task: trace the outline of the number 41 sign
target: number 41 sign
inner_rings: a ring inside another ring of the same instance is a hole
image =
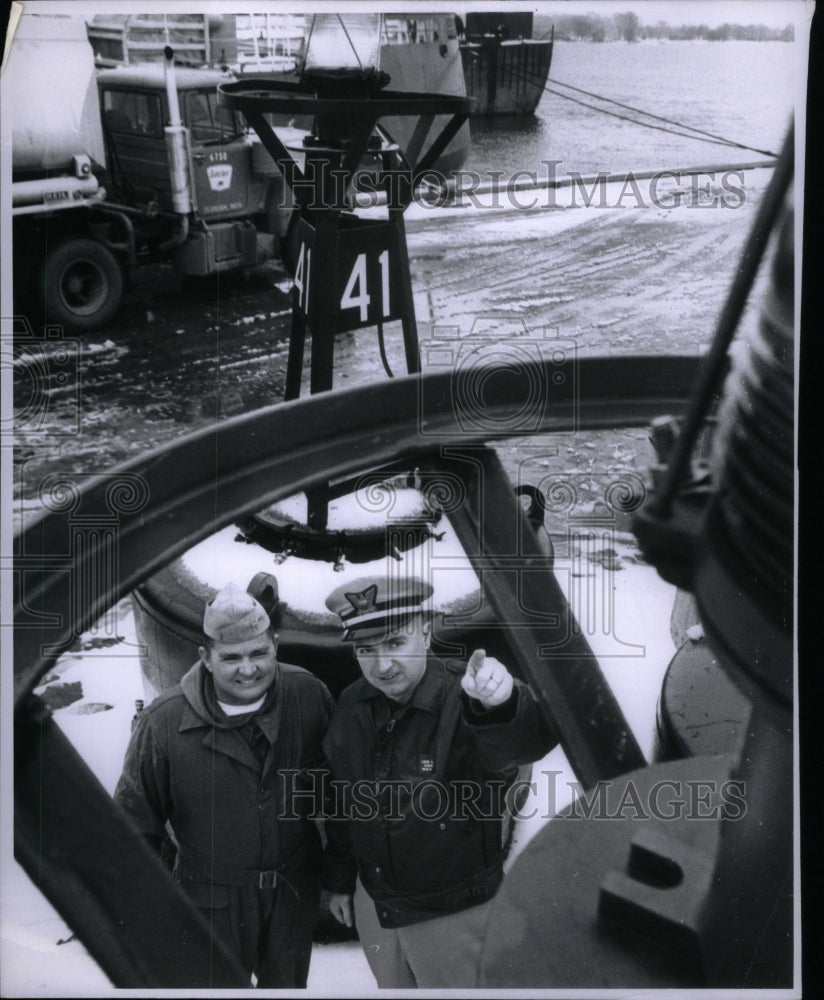
[[[402,318],[405,298],[412,295],[404,287],[404,278],[406,251],[403,231],[387,221],[373,222],[344,217],[340,219],[332,247],[321,248],[317,230],[302,218],[299,224],[299,243],[293,290],[293,307],[304,315],[310,327],[331,319],[331,313],[335,313],[334,332],[338,333]],[[330,297],[330,286],[336,290]]]

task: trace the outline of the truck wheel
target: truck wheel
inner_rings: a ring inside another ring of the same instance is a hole
[[[56,323],[77,331],[90,330],[106,324],[113,318],[120,304],[123,291],[123,274],[117,259],[104,245],[92,239],[80,237],[67,240],[59,245],[49,256],[46,263],[44,302],[48,322]]]

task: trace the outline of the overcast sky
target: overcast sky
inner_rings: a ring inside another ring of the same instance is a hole
[[[135,13],[162,10],[171,11],[215,12],[228,11],[311,12],[325,9],[339,11],[365,9],[407,11],[417,8],[452,11],[463,14],[467,10],[531,9],[546,14],[598,12],[606,16],[625,11],[635,11],[642,23],[653,24],[660,20],[673,24],[705,24],[712,27],[726,22],[743,24],[758,23],[779,27],[812,16],[813,0],[547,0],[524,4],[507,0],[479,0],[470,3],[433,0],[423,3],[407,0],[339,4],[338,0],[318,0],[303,2],[247,0],[241,3],[228,3],[221,0],[138,0],[126,3],[109,0],[73,0],[71,5],[53,0],[26,0],[26,6],[34,12],[38,9],[67,12],[70,5],[77,13],[98,13],[102,12]]]

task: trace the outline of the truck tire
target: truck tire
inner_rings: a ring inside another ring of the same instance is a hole
[[[44,287],[44,302],[47,322],[59,324],[74,331],[92,330],[109,322],[118,310],[123,294],[123,272],[116,258],[102,243],[87,237],[75,237],[60,243],[47,257]]]

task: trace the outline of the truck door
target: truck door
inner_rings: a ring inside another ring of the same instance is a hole
[[[249,214],[249,197],[250,146],[243,137],[238,117],[234,112],[218,105],[216,90],[191,90],[181,93],[181,113],[190,134],[192,168],[196,203],[199,214],[207,220]]]
[[[122,87],[103,90],[101,96],[102,122],[107,145],[108,163],[114,189],[111,195],[124,202],[141,204],[154,201],[167,210],[171,208],[171,187],[164,129],[164,112],[160,91],[136,90]]]

